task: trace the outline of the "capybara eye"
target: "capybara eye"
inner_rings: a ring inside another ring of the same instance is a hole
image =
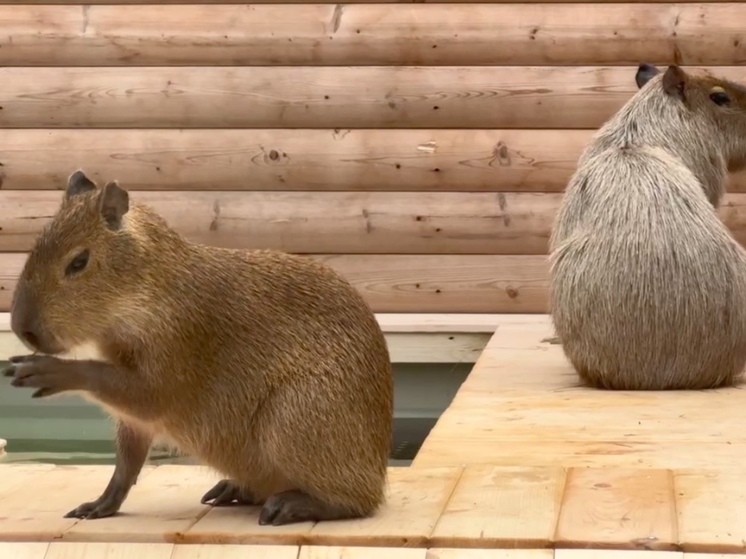
[[[81,271],[85,268],[88,262],[89,258],[89,250],[85,249],[73,258],[71,262],[68,265],[65,272],[67,276],[72,275]]]
[[[730,98],[726,92],[722,91],[715,91],[710,93],[710,99],[715,103],[720,106],[728,104],[730,102]]]

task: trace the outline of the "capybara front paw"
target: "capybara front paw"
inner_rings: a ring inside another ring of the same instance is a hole
[[[108,517],[113,515],[119,510],[121,503],[112,498],[102,497],[94,501],[84,503],[64,515],[65,518],[72,518],[85,519],[89,520]]]
[[[201,504],[209,504],[214,507],[223,506],[228,506],[233,504],[249,506],[257,504],[255,497],[248,491],[241,489],[234,481],[227,479],[223,479],[205,493],[201,500]]]

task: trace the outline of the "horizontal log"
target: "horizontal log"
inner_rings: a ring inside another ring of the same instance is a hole
[[[204,4],[218,5],[223,4],[246,4],[246,0],[84,0],[87,5],[132,5],[149,4],[166,5],[181,4],[185,5]],[[463,4],[480,3],[478,4],[503,3],[509,4],[518,3],[546,3],[553,4],[566,2],[566,0],[517,0],[378,0],[374,3],[392,4],[412,4],[416,3],[437,4],[449,3]],[[23,0],[23,5],[80,5],[83,0]],[[338,0],[293,0],[292,4],[335,4]],[[613,3],[617,0],[577,0],[577,3],[590,4]],[[284,4],[289,0],[259,0],[251,4]],[[667,2],[670,0],[630,0],[634,4]],[[350,0],[344,4],[364,4],[373,3],[369,0]],[[0,5],[17,5],[19,0],[0,0]],[[679,4],[701,3],[701,0],[680,0]],[[731,0],[711,0],[712,3],[723,3]]]
[[[450,253],[499,254],[544,254],[546,250],[549,228],[560,194],[498,193],[327,192],[323,193],[283,192],[163,192],[142,191],[132,194],[132,200],[151,205],[178,231],[192,241],[231,248],[273,248],[295,253],[422,254]],[[56,211],[62,196],[60,191],[0,191],[0,251],[29,251],[37,235]]]
[[[576,161],[595,131],[589,130],[348,130],[250,130],[202,130],[6,129],[0,142],[0,188],[25,190],[62,188],[74,166],[83,166],[87,173],[99,180],[118,179],[130,190],[239,190],[334,191],[339,190],[394,191],[486,191],[561,192],[576,167]],[[746,192],[745,172],[731,176],[729,192]]]
[[[158,212],[179,232],[194,242],[231,248],[272,248],[295,253],[318,254],[484,254],[545,255],[548,251],[548,238],[562,197],[562,193],[340,192],[309,193],[295,192],[213,192],[142,191],[132,194],[132,200],[148,204]],[[0,252],[20,252],[30,250],[36,237],[55,212],[62,195],[59,191],[0,191]],[[746,194],[728,193],[718,213],[738,241],[746,246]]]
[[[618,110],[637,89],[634,78],[637,67],[499,67],[127,67],[65,68],[0,68],[0,127],[5,128],[470,128],[552,128],[595,129]],[[713,69],[721,76],[746,81],[746,67],[730,66]]]
[[[377,313],[393,312],[436,313],[547,313],[547,295],[548,265],[544,256],[536,255],[516,256],[471,255],[316,255],[312,257],[323,261],[337,270],[357,288]],[[9,310],[13,290],[26,258],[25,253],[0,253],[0,312]]]
[[[390,8],[388,4],[162,5],[117,6],[59,5],[37,6],[0,6],[0,66],[60,66],[279,65],[493,65],[614,64],[635,65],[642,60],[663,64],[671,62],[711,65],[740,64],[744,57],[739,22],[746,18],[746,5],[740,2],[716,4],[698,3],[680,5],[671,3],[639,4],[415,4],[405,10]]]

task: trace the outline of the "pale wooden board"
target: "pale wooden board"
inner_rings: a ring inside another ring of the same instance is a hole
[[[395,363],[474,363],[486,346],[491,334],[433,333],[418,334],[414,333],[394,333],[385,335],[391,361]],[[26,354],[28,350],[13,333],[0,331],[0,361],[6,360],[12,356]],[[89,357],[97,354],[91,347],[89,352],[81,351],[73,352],[77,358]]]
[[[289,544],[312,543],[316,545],[343,546],[388,546],[423,547],[454,488],[461,472],[460,467],[431,469],[390,468],[386,502],[373,517],[351,521],[327,521],[315,524],[308,522],[276,527],[257,525],[259,507],[222,507],[212,509],[181,537],[183,542],[215,543],[274,543]]]
[[[541,341],[554,334],[549,315],[542,315],[532,323],[501,325],[449,406],[430,433],[414,461],[414,465],[431,467],[465,463],[478,464],[537,466],[606,466],[640,468],[708,468],[746,461],[746,433],[732,417],[739,417],[746,404],[746,391],[740,388],[711,391],[625,392],[603,391],[580,387],[577,376],[559,346]]]
[[[50,464],[6,464],[0,463],[0,499],[3,499],[7,494],[12,492],[19,487],[30,484],[42,474],[54,469],[54,465]]]
[[[196,544],[188,545],[176,544],[170,559],[297,559],[300,549],[296,546],[258,545],[232,545],[228,544],[218,545]]]
[[[404,10],[391,9],[388,5],[355,4],[338,10],[331,4],[295,5],[289,4],[257,5],[248,10],[242,6],[209,4],[172,6],[153,3],[140,6],[94,6],[82,11],[78,6],[0,7],[0,18],[6,34],[0,45],[0,65],[42,66],[183,65],[452,65],[635,64],[642,60],[660,63],[670,62],[672,49],[677,48],[677,61],[684,64],[740,64],[740,43],[732,40],[733,22],[746,17],[746,11],[739,3],[682,5],[673,10],[670,4],[555,4],[550,11],[540,4],[487,4],[459,5],[415,4]],[[713,30],[713,38],[704,40],[703,29]]]
[[[389,468],[387,501],[375,516],[354,523],[339,521],[318,523],[311,530],[309,536],[315,543],[325,545],[391,546],[416,547],[425,545],[454,490],[462,473],[461,467],[454,467],[431,469],[402,468]]]
[[[133,487],[121,509],[121,515],[81,522],[64,532],[63,539],[69,541],[126,541],[149,542],[177,542],[181,534],[190,528],[198,519],[209,511],[211,507],[200,503],[201,496],[222,478],[216,472],[201,466],[177,465],[160,465]],[[86,491],[91,493],[90,497],[95,497],[104,489],[103,485],[86,484]]]
[[[428,549],[426,559],[553,559],[554,555],[553,550],[549,549],[473,549],[443,548],[433,548]],[[596,559],[605,559],[603,556]]]
[[[61,538],[63,533],[77,523],[78,519],[64,518],[65,514],[82,503],[98,496],[108,482],[113,471],[113,467],[103,466],[80,466],[58,465],[53,469],[30,478],[21,486],[16,486],[14,490],[4,495],[0,499],[0,541],[48,541]],[[145,481],[154,468],[146,466],[142,472],[138,486]]]
[[[391,548],[383,547],[353,547],[331,546],[303,546],[297,559],[427,559],[428,550],[424,549]]]
[[[743,460],[735,460],[726,467],[708,471],[681,470],[674,472],[674,486],[678,516],[678,540],[684,551],[699,552],[721,552],[746,554],[746,480]]]
[[[0,557],[10,559],[44,559],[50,544],[43,542],[0,542]]]
[[[124,543],[120,542],[108,543],[104,542],[84,543],[53,542],[49,546],[49,551],[44,559],[172,559],[173,545],[165,543],[134,543],[130,542]]]
[[[262,67],[182,67],[0,68],[0,83],[4,83],[0,96],[0,127],[25,128],[342,128],[503,128],[596,129],[619,109],[636,93],[635,66],[536,66],[516,68],[511,66],[303,67],[282,66]],[[701,67],[729,80],[746,81],[746,69],[741,66]]]
[[[554,553],[554,559],[686,559],[684,553],[675,551],[637,550],[589,549],[557,549]],[[708,556],[712,559],[718,559],[717,556]]]
[[[561,468],[525,468],[520,466],[499,468],[489,466],[477,467],[466,467],[430,538],[430,545],[434,547],[548,547],[552,541],[558,518],[565,480],[565,471]]]
[[[367,254],[329,255],[313,254],[312,258],[325,263],[340,273],[360,292],[376,313],[398,312],[431,313],[485,312],[526,313],[545,312],[547,305],[548,263],[545,255],[467,255],[457,254],[435,255],[371,255]],[[0,311],[9,311],[15,285],[26,259],[26,253],[0,253]]]
[[[594,469],[574,468],[569,470],[556,531],[553,539],[556,547],[590,547],[601,548],[608,547],[632,549],[674,551],[677,545],[677,529],[676,506],[673,490],[673,476],[670,470],[633,470],[602,468]]]

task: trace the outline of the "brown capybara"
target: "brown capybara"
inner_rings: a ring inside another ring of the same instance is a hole
[[[746,161],[746,87],[705,73],[689,73],[672,64],[663,73],[650,64],[640,64],[635,78],[640,90],[598,130],[581,156],[565,192],[550,238],[550,313],[565,354],[585,384],[598,388],[629,390],[703,389],[734,385],[746,365],[746,258],[743,250],[716,214],[730,171],[742,170]]]
[[[393,380],[387,343],[376,318],[360,294],[331,268],[309,258],[268,250],[233,250],[190,243],[148,207],[130,201],[129,193],[114,181],[99,189],[81,170],[71,174],[59,210],[38,238],[27,259],[13,296],[11,329],[36,355],[14,357],[6,374],[15,386],[36,388],[34,398],[75,390],[99,403],[116,418],[116,465],[110,483],[96,500],[81,504],[65,516],[91,519],[109,516],[120,510],[155,440],[166,441],[226,477],[201,499],[215,506],[231,504],[262,505],[258,523],[274,525],[370,516],[384,500],[388,459],[392,444]],[[90,344],[104,357],[100,360],[65,360],[59,354]]]

